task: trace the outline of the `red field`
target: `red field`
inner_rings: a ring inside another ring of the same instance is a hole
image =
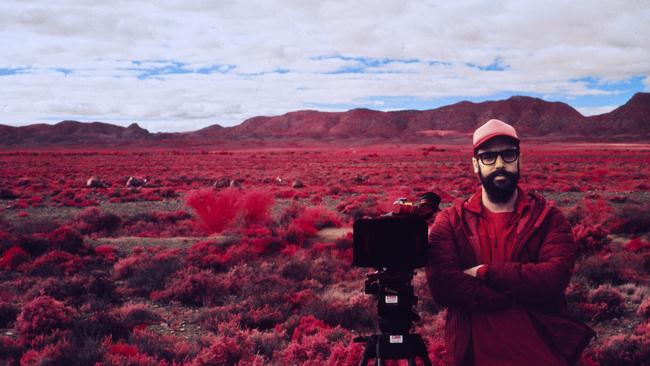
[[[363,346],[351,342],[354,336],[375,333],[375,300],[362,292],[367,269],[351,268],[351,225],[354,219],[388,212],[394,199],[434,191],[443,197],[443,208],[478,189],[478,181],[471,170],[470,151],[449,147],[406,146],[402,147],[241,150],[237,151],[43,152],[1,152],[0,162],[0,364],[43,365],[287,365],[358,364]],[[582,250],[568,292],[570,314],[590,324],[599,334],[584,354],[584,365],[644,365],[650,357],[650,233],[650,145],[545,145],[524,146],[522,158],[522,186],[539,191],[567,215]],[[413,282],[420,300],[416,309],[423,319],[414,328],[425,338],[433,364],[445,365],[445,353],[442,338],[444,311],[433,302],[420,269]],[[148,177],[143,187],[125,187],[129,176]],[[100,178],[96,188],[85,186],[91,175]]]

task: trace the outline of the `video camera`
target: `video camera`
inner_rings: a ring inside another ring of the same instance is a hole
[[[405,199],[401,198],[394,202],[394,208],[392,212],[378,218],[366,218],[355,221],[353,225],[353,266],[382,269],[383,268],[394,270],[410,270],[422,267],[426,264],[426,254],[428,225],[427,221],[437,212],[440,201],[440,197],[434,193],[427,192],[415,203],[410,202]]]
[[[378,218],[360,219],[353,223],[353,266],[378,269],[375,273],[368,274],[365,283],[365,293],[375,296],[377,300],[378,321],[381,334],[367,337],[358,337],[353,341],[366,343],[361,365],[365,366],[371,358],[376,358],[378,365],[383,365],[383,359],[408,359],[410,364],[415,365],[415,358],[420,357],[426,366],[431,365],[424,342],[419,334],[409,334],[412,323],[421,319],[413,309],[418,300],[411,283],[415,269],[425,266],[427,258],[428,232],[428,222],[438,210],[440,197],[429,191],[421,196],[415,204],[405,199],[398,199],[391,213]]]

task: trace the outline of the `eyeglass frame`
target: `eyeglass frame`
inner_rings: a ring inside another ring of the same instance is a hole
[[[498,157],[502,157],[501,158],[504,163],[512,163],[516,162],[519,158],[520,154],[520,150],[517,148],[510,148],[505,150],[497,151],[488,151],[476,154],[475,157],[478,160],[484,165],[489,166],[496,164]],[[496,155],[494,159],[494,162],[490,163],[486,163],[483,159],[483,155],[489,153],[495,153]],[[516,155],[514,159],[510,161],[506,160],[502,154],[511,151],[515,151]]]

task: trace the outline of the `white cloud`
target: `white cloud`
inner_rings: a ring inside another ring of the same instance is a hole
[[[586,116],[590,116],[602,114],[610,112],[620,106],[613,106],[608,106],[588,107],[584,107],[576,108],[582,115]]]
[[[26,74],[0,76],[0,123],[21,124],[64,118],[128,123],[136,121],[152,130],[191,130],[215,123],[231,125],[253,116],[279,114],[318,103],[326,105],[349,104],[375,96],[409,96],[426,99],[487,96],[510,91],[569,97],[617,93],[577,79],[590,77],[603,82],[619,82],[635,76],[645,76],[646,91],[650,72],[650,8],[635,1],[601,2],[459,1],[455,2],[393,1],[204,1],[188,1],[93,3],[86,1],[43,2],[3,1],[0,5],[0,36],[3,41],[0,69],[31,67]],[[143,80],[137,77],[158,68],[175,67],[177,61],[188,71],[228,64],[214,74],[162,74]],[[393,62],[365,68],[376,73],[326,73],[365,66],[356,60],[326,56],[337,56],[420,61],[416,63]],[[503,71],[482,71],[467,64],[484,67],[498,61],[507,68]],[[68,75],[52,70],[56,67],[72,70]]]

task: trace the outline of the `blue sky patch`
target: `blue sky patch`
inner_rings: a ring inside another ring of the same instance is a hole
[[[510,65],[504,64],[501,58],[496,58],[491,64],[485,65],[480,65],[473,63],[465,63],[465,65],[469,67],[478,69],[481,71],[505,71],[509,69],[510,69]]]
[[[318,56],[309,58],[312,60],[333,60],[351,61],[356,64],[339,67],[338,69],[328,72],[323,73],[326,74],[346,74],[369,73],[395,73],[398,71],[371,70],[374,68],[391,64],[413,64],[418,63],[421,61],[415,58],[401,59],[381,58],[360,57],[337,55],[332,55],[328,56]]]
[[[31,68],[27,67],[21,67],[19,68],[0,68],[0,76],[7,76],[26,73]]]

